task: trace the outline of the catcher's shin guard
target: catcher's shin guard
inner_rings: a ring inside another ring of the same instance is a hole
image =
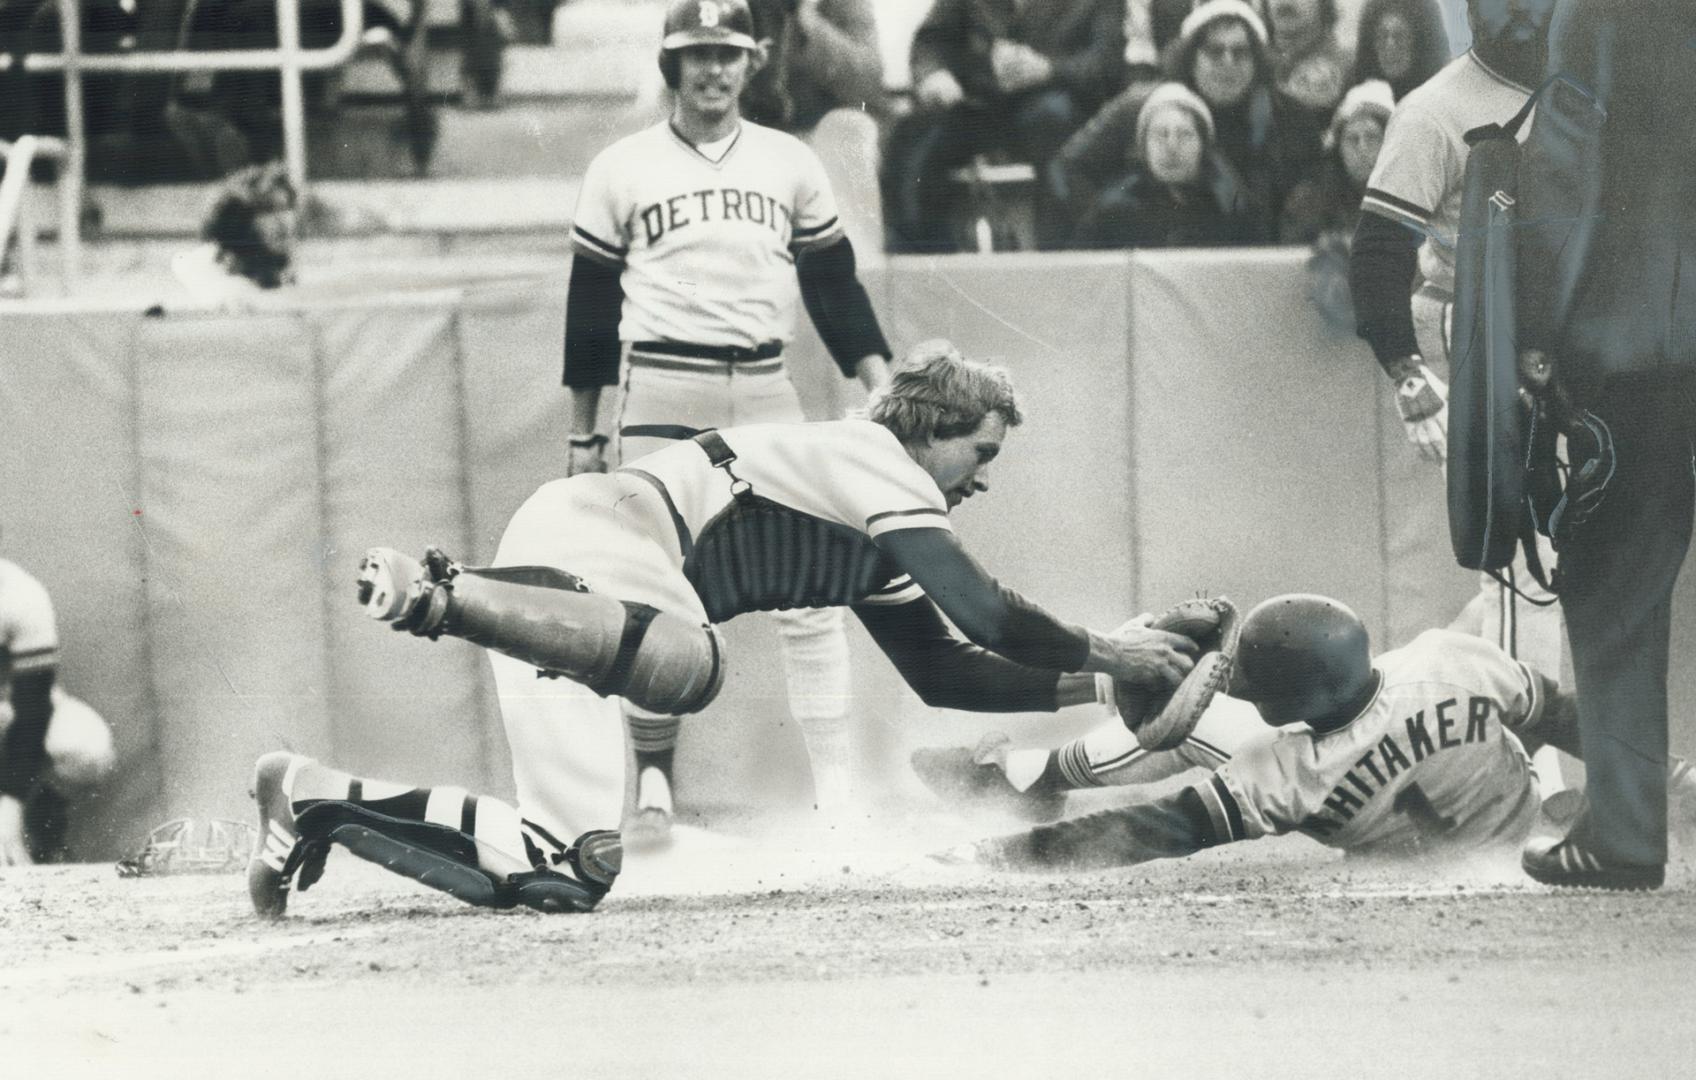
[[[723,680],[721,650],[714,629],[653,608],[589,592],[576,577],[548,568],[526,567],[463,569],[442,560],[440,573],[428,554],[424,565],[385,549],[373,549],[362,562],[359,596],[371,616],[432,640],[445,632],[581,683],[600,694],[623,697],[642,711],[673,715],[697,712],[714,700]],[[420,567],[417,577],[403,589],[393,579],[409,567]]]
[[[475,841],[470,835],[443,825],[390,817],[348,801],[326,800],[312,804],[297,815],[296,826],[305,847],[323,847],[337,842],[359,857],[476,906],[508,910],[521,904],[545,912],[589,912],[611,888],[621,868],[622,850],[617,832],[595,831],[583,834],[564,854],[569,873],[543,867],[501,878],[479,867]]]

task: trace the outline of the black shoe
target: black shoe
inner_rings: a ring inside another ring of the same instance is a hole
[[[1663,865],[1641,866],[1607,863],[1569,837],[1552,840],[1534,841],[1522,853],[1522,867],[1532,879],[1548,885],[1562,887],[1591,888],[1625,891],[1645,891],[1659,888],[1664,882],[1665,870]]]

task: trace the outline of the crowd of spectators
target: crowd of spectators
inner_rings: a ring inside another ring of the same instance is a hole
[[[1043,249],[1237,245],[1293,243],[1345,248],[1362,185],[1394,102],[1445,64],[1451,51],[1437,0],[1368,0],[1359,7],[1353,43],[1343,40],[1338,0],[934,0],[911,45],[911,110],[893,126],[883,167],[890,249],[899,252],[947,252],[970,244],[959,224],[974,194],[956,173],[966,162],[1022,163],[1033,170],[1036,245]]]
[[[82,80],[88,177],[98,182],[125,184],[216,180],[236,169],[282,155],[281,82],[275,71],[224,70],[186,73],[90,72]],[[273,49],[278,45],[275,0],[83,0],[79,41],[84,55]],[[0,138],[67,133],[62,75],[25,70],[30,54],[57,53],[63,48],[59,5],[50,0],[0,0],[0,49],[11,61],[0,78]],[[407,49],[408,38],[422,32],[423,0],[362,0],[362,52],[385,60],[397,79],[403,114],[395,130],[421,173],[428,162],[438,135],[438,121],[423,86],[423,71]],[[341,0],[300,0],[300,42],[305,49],[326,49],[343,35]],[[322,114],[335,112],[338,71],[308,72],[303,79],[307,108]],[[472,32],[466,47],[468,99],[491,90],[488,51]],[[478,0],[474,11],[488,10],[490,0]]]

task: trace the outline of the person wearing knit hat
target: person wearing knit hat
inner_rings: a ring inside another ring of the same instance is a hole
[[[1274,86],[1267,26],[1254,7],[1242,0],[1206,0],[1188,12],[1166,54],[1166,79],[1183,83],[1204,101],[1213,119],[1213,146],[1245,184],[1263,219],[1259,233],[1270,238],[1286,193],[1318,156],[1322,123]],[[1124,147],[1134,144],[1137,116],[1156,83],[1145,81],[1130,86],[1110,102],[1059,150],[1044,179],[1054,198],[1087,208],[1094,195],[1121,175]]]
[[[1184,44],[1191,43],[1204,27],[1223,17],[1233,17],[1242,21],[1262,48],[1270,48],[1270,37],[1265,21],[1257,10],[1244,0],[1206,0],[1194,6],[1179,27],[1179,41]]]
[[[1325,154],[1292,191],[1281,217],[1279,235],[1282,242],[1292,244],[1312,243],[1328,232],[1352,233],[1357,223],[1366,186],[1379,153],[1394,104],[1389,83],[1373,79],[1351,89],[1340,102],[1324,137]]]
[[[1197,128],[1205,143],[1210,144],[1214,141],[1214,127],[1211,112],[1203,99],[1181,83],[1169,82],[1160,85],[1151,93],[1139,111],[1135,135],[1135,147],[1146,155],[1146,137],[1152,117],[1161,107],[1172,106],[1188,111],[1195,119]]]
[[[1394,108],[1393,91],[1389,83],[1382,80],[1369,80],[1350,89],[1339,104],[1324,137],[1324,147],[1327,153],[1337,152],[1350,179],[1363,191],[1381,147],[1383,134]]]
[[[1308,263],[1309,295],[1328,320],[1340,329],[1353,330],[1354,306],[1348,279],[1349,256],[1366,184],[1375,165],[1394,104],[1389,83],[1373,79],[1351,89],[1340,102],[1324,137],[1325,154],[1292,190],[1279,222],[1279,238],[1283,243],[1314,245]]]
[[[1075,246],[1097,248],[1231,245],[1255,240],[1255,218],[1241,180],[1213,149],[1214,123],[1206,101],[1182,83],[1168,82],[1152,91],[1138,112],[1135,141],[1128,149],[1128,173],[1121,181],[1106,188],[1081,219],[1072,239]]]

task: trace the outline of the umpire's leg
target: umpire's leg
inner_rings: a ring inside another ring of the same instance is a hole
[[[1587,782],[1588,815],[1577,825],[1579,842],[1605,860],[1634,865],[1661,865],[1666,859],[1667,682],[1671,595],[1690,543],[1696,484],[1692,474],[1690,385],[1667,386],[1663,379],[1633,379],[1608,387],[1593,408],[1612,428],[1618,455],[1617,470],[1596,516],[1562,546],[1563,598],[1574,663]]]

